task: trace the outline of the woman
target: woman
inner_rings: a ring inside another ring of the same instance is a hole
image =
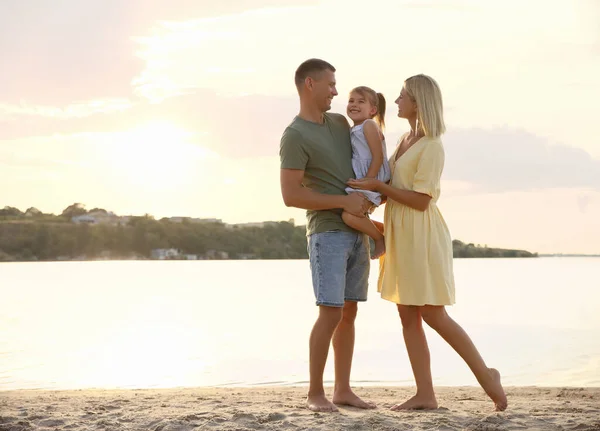
[[[406,80],[396,103],[399,117],[408,120],[411,130],[400,138],[398,146],[390,160],[392,178],[389,184],[373,179],[350,180],[348,184],[353,188],[376,191],[387,197],[384,222],[386,254],[381,263],[378,290],[383,298],[397,304],[403,328],[403,333],[417,388],[416,395],[403,403],[393,406],[391,410],[418,409],[436,409],[438,405],[433,387],[430,365],[430,355],[422,323],[424,321],[444,338],[466,362],[482,387],[495,404],[497,411],[506,410],[507,402],[498,371],[487,366],[466,332],[446,313],[445,306],[454,304],[453,248],[449,231],[436,204],[440,194],[440,180],[444,163],[444,151],[440,137],[445,131],[441,91],[435,80],[425,75],[416,75]]]

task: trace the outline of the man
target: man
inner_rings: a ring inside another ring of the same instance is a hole
[[[368,237],[352,229],[341,220],[342,209],[363,218],[371,203],[360,193],[346,195],[346,180],[354,177],[351,161],[352,155],[349,124],[343,115],[326,113],[331,107],[331,100],[337,95],[334,66],[322,60],[310,59],[300,65],[295,74],[295,81],[300,100],[300,111],[282,135],[280,148],[281,170],[281,189],[285,206],[307,209],[307,225],[308,245],[314,292],[320,312],[311,333],[309,344],[310,381],[307,402],[308,408],[314,411],[327,412],[337,411],[335,404],[350,405],[361,408],[375,408],[373,404],[364,401],[354,394],[350,386],[350,375],[354,344],[354,325],[358,301],[366,301],[370,261]],[[335,382],[332,402],[324,395],[323,376],[329,348],[333,339]]]

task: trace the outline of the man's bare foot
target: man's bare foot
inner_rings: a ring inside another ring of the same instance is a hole
[[[508,403],[507,398],[501,383],[501,376],[499,372],[495,368],[490,368],[489,371],[491,379],[491,383],[483,387],[485,391],[495,404],[496,408],[496,411],[503,411],[507,409]]]
[[[337,412],[338,410],[336,406],[325,397],[325,395],[316,395],[310,396],[310,394],[307,398],[307,406],[311,411],[318,412]]]
[[[436,399],[434,395],[428,396],[415,395],[404,403],[398,404],[391,407],[391,410],[397,411],[402,410],[432,410],[438,408],[438,404]]]
[[[386,249],[385,245],[385,241],[383,237],[379,240],[374,240],[374,244],[375,244],[373,255],[372,254],[371,259],[377,259],[385,254]]]
[[[374,403],[365,401],[360,398],[350,390],[341,392],[335,392],[333,398],[333,403],[339,405],[344,405],[351,406],[363,409],[373,409],[377,407]]]

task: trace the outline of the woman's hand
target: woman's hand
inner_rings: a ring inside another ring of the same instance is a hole
[[[355,189],[374,191],[379,191],[379,189],[383,183],[379,180],[375,178],[362,178],[360,179],[350,179],[347,183],[349,186]]]

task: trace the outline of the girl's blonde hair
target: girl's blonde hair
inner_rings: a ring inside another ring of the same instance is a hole
[[[439,86],[435,80],[429,76],[422,74],[409,77],[404,83],[404,88],[406,92],[412,100],[417,106],[417,130],[421,130],[427,137],[440,137],[446,130],[443,115],[443,103],[441,91]]]
[[[385,121],[384,119],[386,107],[386,101],[383,95],[374,91],[374,90],[369,87],[364,86],[360,86],[353,89],[350,93],[356,93],[368,99],[371,103],[377,110],[373,118],[377,123],[382,130],[384,129],[385,125]]]

